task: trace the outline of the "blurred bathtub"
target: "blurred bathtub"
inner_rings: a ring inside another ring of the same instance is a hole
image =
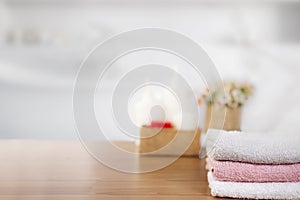
[[[72,109],[72,93],[74,81],[81,62],[87,51],[70,49],[58,49],[46,47],[30,47],[25,49],[6,46],[2,46],[0,53],[0,97],[1,101],[0,108],[0,138],[53,139],[76,139]],[[245,80],[252,82],[255,87],[255,93],[245,108],[242,126],[244,130],[263,131],[267,132],[280,131],[296,135],[300,117],[300,81],[298,77],[300,73],[299,63],[300,45],[257,46],[250,49],[244,49],[240,47],[221,45],[206,45],[205,49],[212,58],[224,79]],[[121,135],[116,135],[114,139],[129,139]]]

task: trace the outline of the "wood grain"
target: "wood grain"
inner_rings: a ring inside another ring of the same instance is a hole
[[[135,174],[123,173],[109,168],[103,165],[91,157],[85,150],[79,142],[53,141],[26,141],[2,140],[0,143],[1,147],[0,154],[0,199],[108,199],[212,199],[209,189],[207,185],[206,172],[204,169],[204,161],[197,158],[189,157],[184,157],[179,159],[171,165],[158,171],[144,174]],[[134,143],[118,143],[129,148],[134,148]]]

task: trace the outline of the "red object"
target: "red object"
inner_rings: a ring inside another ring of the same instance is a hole
[[[152,121],[150,127],[153,128],[173,128],[173,127],[172,123],[167,121],[168,122],[156,121]]]

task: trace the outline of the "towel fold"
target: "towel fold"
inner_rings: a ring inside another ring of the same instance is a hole
[[[239,198],[263,199],[300,199],[300,182],[288,183],[290,182],[284,183],[256,183],[234,182],[224,182],[215,180],[211,172],[209,172],[208,177],[209,187],[211,188],[211,192],[212,196],[224,197]]]
[[[216,160],[225,160],[246,162],[250,163],[273,164],[279,164],[300,163],[300,136],[294,137],[287,137],[283,135],[266,135],[254,133],[247,133],[235,131],[227,131],[212,129],[210,129],[207,134],[207,145],[206,149],[208,156],[209,156]]]
[[[211,158],[207,158],[207,170],[212,171],[213,177],[217,180],[221,181],[244,182],[300,182],[300,163],[294,164],[269,165],[265,164],[255,164],[238,162],[226,161],[217,161]]]

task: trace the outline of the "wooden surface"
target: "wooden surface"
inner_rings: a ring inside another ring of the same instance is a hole
[[[22,141],[2,140],[0,143],[0,199],[28,199],[32,200],[39,199],[126,199],[215,199],[209,195],[211,194],[207,185],[206,172],[204,169],[204,161],[197,158],[191,158],[189,157],[181,158],[171,165],[158,171],[144,174],[132,174],[119,172],[102,165],[88,154],[79,142],[45,141]],[[125,143],[129,148],[134,147],[134,143]]]

